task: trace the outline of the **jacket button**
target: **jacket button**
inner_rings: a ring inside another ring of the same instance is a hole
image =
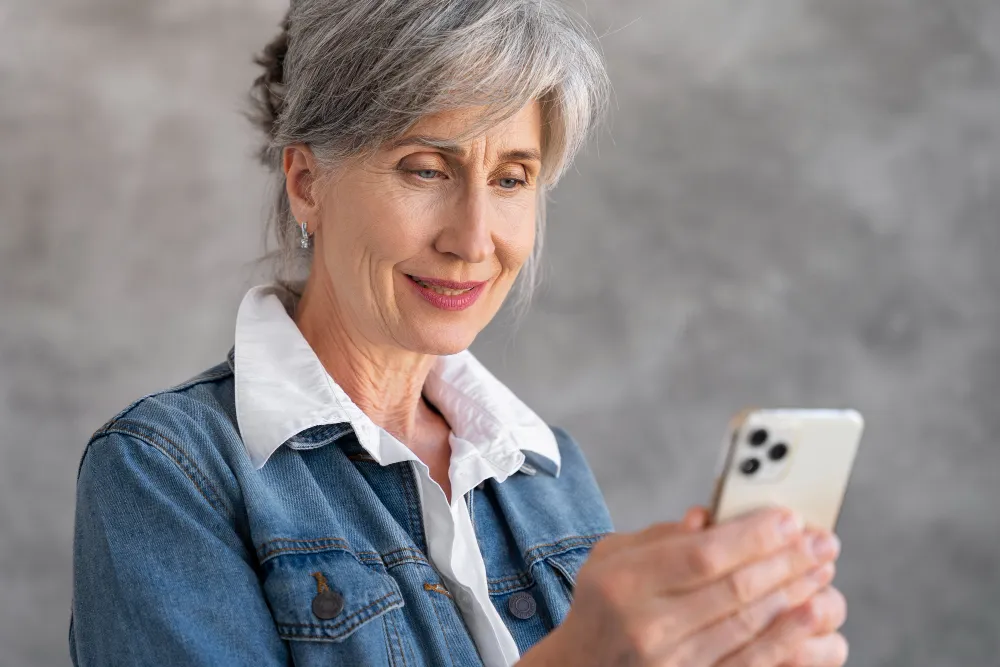
[[[525,620],[530,618],[535,615],[537,607],[535,600],[530,593],[522,591],[513,594],[509,599],[508,604],[508,608],[511,614],[518,619]]]
[[[344,600],[342,595],[330,589],[326,589],[315,596],[312,602],[312,610],[315,616],[323,620],[328,620],[337,616],[344,609]]]

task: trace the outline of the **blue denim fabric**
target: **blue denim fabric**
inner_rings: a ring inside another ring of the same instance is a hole
[[[232,352],[229,360],[174,388],[138,400],[98,430],[88,444],[79,469],[74,547],[74,595],[69,635],[71,658],[77,667],[166,665],[463,666],[483,664],[459,610],[427,557],[418,493],[410,462],[380,466],[364,453],[348,424],[321,425],[299,433],[278,450],[260,471],[253,468],[243,446],[235,418]],[[535,475],[517,473],[499,485],[493,479],[466,496],[488,575],[491,598],[523,654],[566,617],[577,573],[594,543],[613,529],[604,501],[578,446],[566,432],[554,426],[563,465],[557,478],[537,459]],[[322,582],[344,599],[343,609],[331,619],[319,618],[311,608]],[[508,610],[509,597],[523,590],[536,600],[537,612],[528,619],[517,618]]]

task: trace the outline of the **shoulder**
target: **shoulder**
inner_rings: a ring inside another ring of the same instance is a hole
[[[550,484],[535,484],[532,488],[547,489],[555,495],[546,501],[546,506],[570,504],[578,515],[586,517],[586,522],[593,533],[601,533],[613,530],[611,518],[602,492],[587,460],[583,449],[574,437],[564,428],[549,423],[559,448],[560,463],[558,478],[552,479]]]
[[[135,476],[171,474],[181,481],[186,478],[217,511],[230,516],[235,512],[230,497],[239,490],[235,472],[240,467],[249,466],[236,421],[232,370],[228,363],[222,362],[172,387],[151,393],[132,402],[93,433],[88,441],[80,460],[78,475],[105,476],[110,474]]]

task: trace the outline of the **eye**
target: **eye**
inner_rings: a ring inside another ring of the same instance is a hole
[[[432,169],[420,169],[411,171],[411,173],[416,174],[419,178],[427,180],[432,180],[439,175],[441,175],[440,171]]]
[[[519,188],[517,187],[526,185],[526,181],[512,177],[499,178],[497,181],[501,188],[507,190],[513,190]]]

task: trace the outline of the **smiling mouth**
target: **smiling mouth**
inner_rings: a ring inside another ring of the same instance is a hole
[[[417,284],[438,294],[446,296],[455,296],[467,293],[483,283],[464,283],[469,286],[459,288],[437,284],[438,280],[432,283],[412,275],[407,274],[408,277]],[[451,285],[457,285],[460,283],[454,283],[450,281],[439,281],[442,282],[447,282]]]

